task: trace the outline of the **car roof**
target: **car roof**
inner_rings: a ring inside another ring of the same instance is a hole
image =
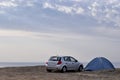
[[[50,56],[53,57],[72,57],[70,56]]]

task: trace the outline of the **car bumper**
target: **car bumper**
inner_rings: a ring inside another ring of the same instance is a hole
[[[46,69],[49,70],[53,70],[58,71],[56,70],[61,70],[63,68],[59,65],[57,65],[53,67],[50,66],[46,66]]]

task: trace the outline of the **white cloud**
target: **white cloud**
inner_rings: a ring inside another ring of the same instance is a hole
[[[34,6],[34,5],[33,1],[29,1],[25,4],[30,7]]]
[[[93,2],[92,7],[96,7],[100,5],[96,2]]]
[[[43,6],[45,8],[49,8],[54,9],[54,7],[50,4],[46,2],[45,2]]]
[[[120,10],[120,1],[118,0],[106,0],[108,1],[102,0],[82,0],[84,1],[80,0],[71,0],[67,2],[70,2],[69,6],[68,3],[67,5],[65,1],[61,0],[58,2],[47,1],[43,2],[43,6],[44,8],[48,8],[54,10],[58,10],[56,11],[62,12],[67,14],[71,14],[72,16],[72,14],[83,15],[84,13],[84,16],[90,16],[94,19],[95,19],[99,22],[103,22],[109,25],[109,24],[113,23],[114,25],[111,26],[115,26],[120,27],[120,12],[119,14]],[[85,5],[87,6],[84,6]]]
[[[6,10],[3,8],[12,8],[19,7],[17,6],[22,7],[26,6],[28,7],[32,7],[37,4],[34,3],[37,3],[41,5],[42,3],[43,8],[48,8],[54,10],[56,10],[63,13],[67,14],[71,14],[71,15],[75,14],[79,15],[90,16],[97,20],[99,22],[106,22],[108,24],[113,23],[114,25],[112,26],[115,26],[120,27],[120,12],[119,14],[120,10],[120,1],[118,0],[106,0],[108,1],[102,0],[89,0],[91,1],[87,0],[71,0],[67,1],[61,0],[57,1],[47,0],[38,2],[40,1],[38,0],[4,0],[0,1],[0,14],[5,14],[7,9]]]
[[[119,8],[120,7],[120,3],[117,4],[111,7],[115,8]]]
[[[81,2],[83,0],[73,0],[71,1]]]
[[[73,8],[71,7],[64,6],[58,5],[55,6],[55,7],[58,11],[68,13],[66,14],[71,13],[72,13]]]
[[[107,0],[106,3],[109,4],[113,4],[119,1],[117,0]]]
[[[96,2],[94,2],[91,4],[92,5],[87,8],[91,11],[91,15],[94,17],[98,15],[97,14],[98,10],[97,10],[99,6],[100,5]]]
[[[71,1],[74,2],[81,2],[83,0],[69,0],[71,3]],[[68,0],[57,0],[60,2],[68,2]]]
[[[17,7],[18,5],[12,1],[1,1],[0,3],[0,7]]]
[[[76,8],[76,13],[79,14],[83,14],[84,13],[84,9],[80,7],[77,9]]]
[[[89,11],[85,12],[89,14],[85,14],[87,15],[90,15],[99,22],[103,23],[102,22],[109,24],[113,23],[112,27],[113,26],[115,26],[120,27],[120,22],[119,24],[120,20],[120,12],[119,14],[120,10],[119,12],[120,8],[120,7],[118,7],[120,3],[120,1],[118,0],[109,0],[107,1],[101,0],[102,1],[96,0],[96,2],[91,2],[91,3],[88,7]]]
[[[34,3],[38,1],[36,0],[4,0],[0,1],[0,7],[7,8],[12,7],[16,7],[21,6],[19,7],[26,6],[30,7],[34,6]]]
[[[69,14],[83,14],[84,13],[84,9],[80,7],[76,7],[72,6],[73,7],[59,5],[57,5],[55,6],[58,11],[63,12]]]
[[[10,10],[12,11],[16,10],[15,11],[19,10],[16,8],[20,7],[18,8],[25,7],[33,7],[35,2],[38,0],[0,0],[0,14],[5,14],[6,13],[7,14]]]
[[[43,8],[47,8],[55,10],[68,14],[83,14],[84,10],[82,7],[70,6],[61,5],[57,4],[53,4],[46,2],[44,3],[43,4]]]

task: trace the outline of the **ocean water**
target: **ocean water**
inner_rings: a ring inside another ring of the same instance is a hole
[[[117,62],[113,63],[114,67],[116,68],[120,68],[120,62]]]
[[[18,67],[31,66],[38,66],[45,65],[45,63],[43,62],[0,62],[0,67]]]
[[[18,67],[31,66],[40,66],[45,65],[45,62],[0,62],[0,67]],[[113,63],[114,67],[116,68],[120,68],[120,62],[117,62]],[[89,63],[86,62],[82,64],[84,65],[84,67]]]

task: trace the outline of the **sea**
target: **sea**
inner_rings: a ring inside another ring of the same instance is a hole
[[[0,62],[0,68],[7,67],[20,67],[33,66],[44,66],[46,64],[43,62]]]
[[[20,67],[33,66],[45,66],[46,63],[44,62],[0,62],[0,68],[9,67]],[[115,63],[111,63],[113,64],[115,68],[120,68],[120,62],[113,62]],[[85,62],[83,63],[84,67],[89,63]]]

